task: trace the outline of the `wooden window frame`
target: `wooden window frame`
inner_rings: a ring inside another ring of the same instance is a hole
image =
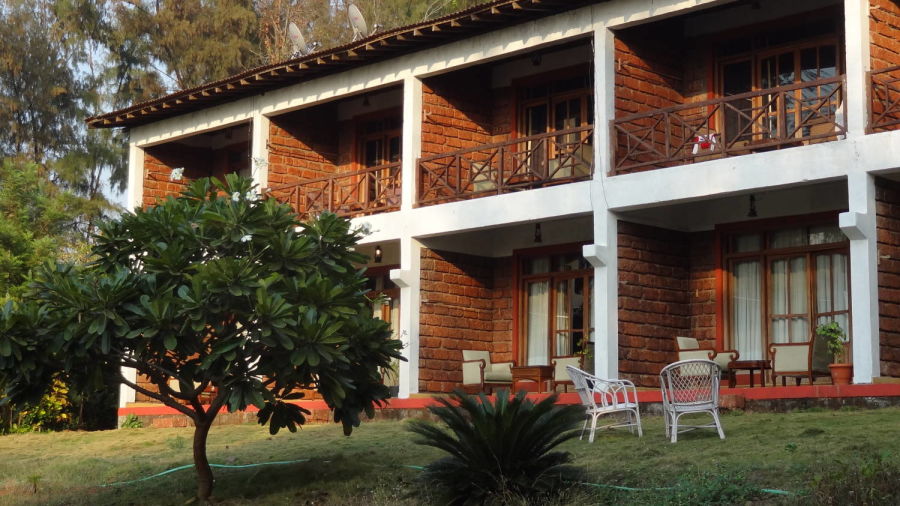
[[[806,259],[807,293],[807,312],[796,315],[808,317],[810,332],[814,331],[820,317],[847,314],[849,325],[845,331],[850,341],[853,315],[852,306],[852,293],[848,298],[847,310],[818,312],[816,295],[818,290],[816,272],[813,262],[816,256],[825,253],[842,253],[850,260],[849,240],[833,243],[772,249],[769,242],[771,232],[792,228],[802,228],[808,231],[810,227],[825,225],[830,226],[837,224],[837,211],[811,215],[761,220],[718,226],[715,231],[718,256],[717,322],[717,346],[721,349],[733,349],[734,343],[731,328],[732,275],[734,262],[742,260],[758,260],[762,270],[760,292],[761,302],[760,317],[761,333],[764,357],[772,343],[770,326],[773,316],[786,317],[795,316],[791,313],[774,315],[771,311],[771,260],[788,259],[804,255]],[[760,250],[749,252],[730,252],[732,237],[755,232],[761,236]],[[832,278],[830,288],[831,300],[834,301],[834,282]],[[851,273],[847,268],[847,286],[850,291]]]
[[[352,118],[354,139],[353,144],[352,171],[360,171],[366,169],[365,158],[365,143],[370,140],[381,139],[383,143],[382,150],[387,149],[390,137],[396,137],[400,139],[400,157],[402,162],[402,107],[392,107],[381,110],[356,116]],[[399,117],[400,127],[396,129],[383,129],[377,133],[367,134],[363,132],[365,124],[376,121],[385,121]],[[373,189],[367,182],[364,189],[365,193],[365,202],[371,202]],[[354,178],[357,183],[366,176],[361,174]],[[378,192],[375,188],[376,200]],[[378,165],[392,162],[388,161]]]
[[[576,254],[581,258],[581,249],[586,242],[565,244],[516,250],[513,254],[513,308],[513,343],[512,350],[517,364],[525,364],[527,360],[527,283],[546,279],[549,285],[548,322],[547,332],[548,352],[548,361],[557,358],[555,344],[556,332],[561,329],[555,329],[556,307],[556,281],[584,278],[584,298],[585,302],[582,331],[590,343],[593,330],[590,305],[593,295],[593,281],[594,271],[593,267],[571,271],[553,271],[537,274],[524,274],[524,268],[528,260],[538,257],[566,254]],[[568,315],[571,319],[571,308]]]

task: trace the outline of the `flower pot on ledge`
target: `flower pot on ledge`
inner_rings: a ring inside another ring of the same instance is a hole
[[[851,382],[853,368],[852,364],[840,363],[833,363],[828,366],[830,370],[833,385],[849,385]]]

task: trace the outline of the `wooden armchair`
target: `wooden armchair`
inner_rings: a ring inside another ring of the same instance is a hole
[[[514,364],[513,362],[491,363],[489,351],[462,350],[463,389],[468,392],[484,392],[486,388],[492,389],[499,386],[512,387],[512,375],[511,368]]]
[[[735,371],[730,369],[729,364],[733,361],[739,360],[739,352],[736,350],[730,350],[716,351],[715,349],[706,347],[700,347],[698,340],[694,338],[682,336],[676,336],[675,341],[675,346],[678,357],[677,361],[690,360],[710,360],[714,362],[733,384],[735,379]]]
[[[807,378],[812,385],[817,377],[830,377],[828,364],[833,362],[833,357],[827,348],[827,338],[819,335],[814,335],[810,341],[801,343],[772,343],[769,349],[774,383],[776,376],[782,376],[782,386],[786,386],[786,377],[794,377],[798,387],[803,378]]]
[[[555,392],[558,385],[563,385],[566,392],[569,384],[575,386],[566,367],[571,366],[579,370],[583,369],[583,355],[574,355],[570,356],[558,357],[551,359],[551,365],[553,368],[553,378],[550,382],[549,388],[549,392]]]

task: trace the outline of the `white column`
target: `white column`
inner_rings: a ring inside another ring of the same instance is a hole
[[[594,139],[595,152],[594,156],[595,164],[591,192],[594,243],[584,246],[583,254],[594,268],[593,298],[594,328],[594,370],[599,377],[618,378],[618,278],[617,255],[617,218],[608,208],[604,184],[612,167],[612,152],[610,130],[610,122],[614,117],[614,34],[604,26],[596,26],[594,33],[595,132]]]
[[[128,176],[126,194],[126,207],[128,211],[132,211],[137,207],[142,206],[143,194],[144,166],[144,150],[137,146],[135,142],[130,142],[128,154]]]
[[[136,208],[142,206],[143,192],[144,166],[144,150],[137,146],[135,142],[130,142],[128,154],[128,176],[126,194],[126,207],[128,211],[132,211]],[[135,391],[131,388],[121,383],[119,393],[119,407],[126,407],[127,404],[135,401]],[[123,367],[121,372],[125,378],[132,382],[136,382],[136,373],[135,369]]]
[[[839,218],[840,228],[850,240],[850,292],[852,300],[852,350],[854,369],[853,383],[872,383],[872,378],[880,375],[879,326],[877,268],[878,261],[874,177],[864,172],[851,171],[848,175],[848,212],[842,213]]]
[[[403,82],[402,144],[402,159],[401,178],[402,182],[401,209],[406,210],[412,209],[416,198],[417,179],[418,181],[416,163],[421,154],[422,110],[422,81],[415,77],[406,77]]]
[[[398,398],[408,398],[411,394],[419,392],[419,339],[421,260],[421,245],[415,238],[400,238],[401,268],[390,270],[390,278],[400,289],[400,309],[399,336],[403,345],[402,354],[406,361],[400,361],[398,382],[399,386]]]
[[[256,111],[252,116],[251,150],[251,176],[259,191],[268,186],[268,142],[270,125],[270,121],[268,117]]]
[[[865,135],[868,118],[868,112],[869,90],[867,73],[870,69],[870,43],[869,0],[844,0],[845,42],[846,89],[844,95],[844,99],[848,128],[848,137],[853,137]]]

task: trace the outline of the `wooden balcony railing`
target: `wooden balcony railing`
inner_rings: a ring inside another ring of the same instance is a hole
[[[615,159],[613,174],[625,173],[647,168],[659,168],[800,145],[833,140],[846,133],[846,121],[843,111],[844,76],[831,78],[772,88],[700,102],[676,106],[633,115],[613,120]]]
[[[357,171],[341,173],[267,189],[265,194],[291,205],[304,221],[314,215],[328,210],[342,216],[359,216],[400,209],[401,183],[401,162],[395,162]]]
[[[874,132],[892,130],[897,129],[900,124],[900,65],[869,72],[870,79],[871,93],[869,131]]]
[[[418,163],[419,182],[417,196],[417,205],[426,205],[490,195],[494,195],[589,179],[593,171],[592,125],[514,139],[508,141],[421,158]]]

